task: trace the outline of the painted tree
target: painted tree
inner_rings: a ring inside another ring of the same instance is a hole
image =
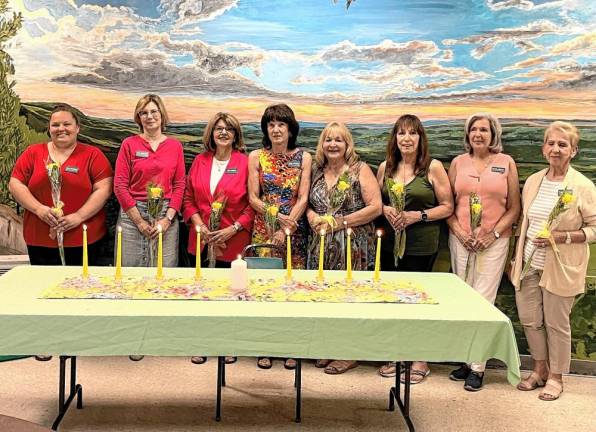
[[[17,157],[24,146],[23,134],[19,126],[19,115],[20,101],[13,88],[15,83],[11,78],[14,73],[14,65],[11,58],[5,50],[8,41],[15,36],[22,24],[22,17],[20,13],[12,13],[8,5],[8,0],[0,0],[0,203],[8,204],[14,207],[14,202],[8,190],[8,183],[12,169]]]

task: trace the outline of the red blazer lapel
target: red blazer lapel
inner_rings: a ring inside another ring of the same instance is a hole
[[[200,182],[203,189],[204,196],[208,197],[210,204],[213,200],[213,197],[210,191],[210,180],[212,168],[213,158],[213,152],[204,152],[201,160],[200,169]]]

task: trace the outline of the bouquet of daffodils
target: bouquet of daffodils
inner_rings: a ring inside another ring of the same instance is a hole
[[[335,215],[341,208],[351,190],[351,180],[348,172],[346,169],[339,177],[336,184],[334,185],[329,193],[327,213],[320,218],[325,221],[330,228],[332,233],[335,228],[337,228],[337,223],[335,219]]]
[[[214,231],[219,230],[221,222],[221,217],[227,201],[227,197],[223,194],[219,194],[214,200],[211,205],[211,212],[209,218],[209,230]],[[215,249],[215,245],[210,243],[208,246],[208,255],[209,267],[211,268],[215,267],[216,256]]]
[[[404,182],[396,182],[393,178],[387,177],[385,182],[387,186],[387,190],[391,205],[398,212],[404,212],[406,195]],[[398,261],[405,254],[406,238],[406,234],[405,230],[395,230],[394,252],[395,265],[397,268]]]
[[[575,198],[571,190],[565,188],[559,197],[555,205],[549,215],[548,220],[544,222],[541,230],[536,234],[535,239],[548,239],[555,252],[557,249],[551,231],[554,223],[558,216],[568,209],[570,204],[574,201]],[[537,249],[534,247],[527,262],[524,265],[521,275],[520,280],[523,280],[530,268],[532,260]]]
[[[147,186],[147,210],[150,223],[153,227],[163,211],[164,202],[163,195],[163,188],[156,183],[150,182]],[[151,239],[150,244],[149,251],[150,265],[156,265],[157,251],[157,243],[156,239]]]
[[[476,230],[480,227],[481,223],[482,215],[482,205],[480,197],[476,192],[471,192],[469,198],[470,224],[472,235],[474,235]],[[467,280],[469,272],[470,262],[471,256],[474,255],[477,261],[477,264],[479,264],[479,253],[477,254],[469,253],[467,258],[464,281],[468,281]]]
[[[279,222],[277,218],[279,211],[279,205],[269,203],[265,203],[265,208],[264,219],[267,236],[270,242],[272,242],[273,237],[275,233],[279,228]]]
[[[52,160],[48,157],[46,164],[46,169],[51,188],[51,192],[53,204],[51,211],[56,218],[61,218],[64,214],[63,208],[64,204],[60,199],[61,195],[62,177],[61,178],[60,164]],[[64,233],[61,231],[57,231],[56,234],[60,257],[62,265],[65,265],[64,242]]]

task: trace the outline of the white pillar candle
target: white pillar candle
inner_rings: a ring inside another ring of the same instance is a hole
[[[247,263],[238,254],[238,258],[231,263],[231,287],[233,291],[245,291],[248,287],[248,276]]]

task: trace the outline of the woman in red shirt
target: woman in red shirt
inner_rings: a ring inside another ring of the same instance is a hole
[[[166,109],[160,97],[149,93],[139,100],[134,111],[134,120],[139,126],[141,133],[127,138],[122,143],[115,165],[114,192],[121,206],[118,224],[122,229],[123,244],[122,265],[130,267],[146,267],[155,265],[155,260],[151,261],[149,248],[153,248],[158,234],[158,224],[163,231],[163,266],[168,267],[176,267],[178,262],[178,222],[176,216],[181,208],[185,184],[185,168],[182,144],[178,140],[168,137],[164,133],[168,120]],[[153,221],[149,214],[147,187],[151,185],[158,187],[162,190],[163,208]]]
[[[204,152],[196,156],[188,175],[184,197],[183,214],[184,219],[191,227],[189,234],[188,250],[194,265],[197,259],[201,259],[204,266],[208,265],[206,244],[213,245],[216,257],[215,267],[226,268],[242,252],[243,248],[249,244],[254,217],[254,211],[249,204],[247,187],[248,173],[248,158],[245,153],[245,147],[240,123],[233,115],[220,112],[210,119],[203,134]],[[219,226],[215,229],[209,225],[213,202],[225,199]],[[201,257],[196,257],[196,231],[197,227],[201,233],[202,250]],[[192,358],[193,363],[200,364],[206,361],[205,356],[196,356]],[[235,362],[235,357],[226,357],[226,363]]]
[[[15,200],[25,209],[23,231],[31,265],[57,265],[61,263],[56,236],[57,232],[63,232],[66,265],[82,265],[82,254],[83,224],[87,226],[90,265],[96,264],[100,255],[97,251],[100,241],[106,234],[106,216],[103,208],[112,191],[113,172],[109,162],[103,153],[97,148],[77,141],[80,123],[77,113],[70,105],[60,104],[53,109],[49,123],[50,142],[30,145],[16,161],[9,184],[9,189]],[[61,215],[51,210],[54,205],[46,165],[51,162],[60,164],[61,182],[61,200],[64,204]]]

